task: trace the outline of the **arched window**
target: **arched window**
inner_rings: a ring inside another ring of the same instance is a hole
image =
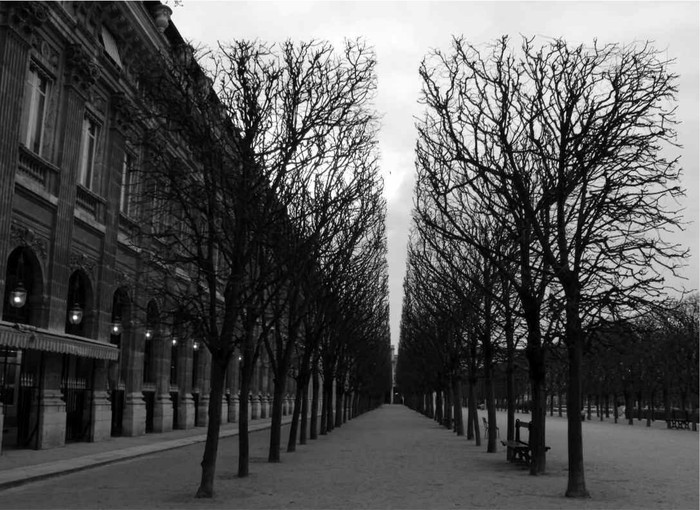
[[[115,291],[113,298],[110,328],[110,342],[117,346],[121,345],[121,340],[128,332],[128,326],[130,323],[130,300],[126,289],[122,287]]]
[[[24,247],[19,247],[12,251],[8,259],[5,281],[3,313],[2,318],[5,321],[24,324],[38,325],[43,288],[40,265],[31,249]]]
[[[88,336],[92,325],[92,316],[91,312],[92,304],[92,289],[88,278],[84,271],[78,269],[72,273],[69,279],[65,332],[69,334],[80,336]]]

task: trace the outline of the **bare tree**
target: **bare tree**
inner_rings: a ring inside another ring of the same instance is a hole
[[[674,110],[677,77],[667,69],[671,63],[649,44],[570,46],[558,39],[538,47],[525,38],[518,53],[511,49],[507,38],[502,38],[486,56],[461,39],[454,39],[452,55],[435,54],[436,62],[422,67],[426,100],[435,120],[429,127],[442,135],[445,159],[466,170],[464,180],[459,184],[499,197],[502,217],[516,218],[519,234],[530,238],[528,245],[543,261],[543,272],[550,275],[559,286],[564,300],[565,334],[569,363],[568,408],[569,497],[587,497],[583,465],[583,451],[579,411],[581,407],[581,359],[584,341],[584,324],[591,315],[613,307],[618,310],[661,295],[664,270],[674,271],[685,253],[677,246],[666,242],[661,232],[681,226],[672,201],[680,195],[677,159],[666,160],[661,149],[675,145]],[[535,440],[543,446],[543,435]]]

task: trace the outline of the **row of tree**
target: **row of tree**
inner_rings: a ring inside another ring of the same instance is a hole
[[[466,376],[471,397],[478,377],[483,379],[489,423],[495,423],[493,383],[495,363],[503,361],[508,379],[508,440],[514,439],[514,375],[518,340],[522,338],[530,384],[532,427],[529,439],[533,454],[530,472],[534,475],[546,471],[545,430],[547,374],[552,346],[564,354],[568,415],[568,497],[588,497],[584,474],[580,411],[583,401],[584,349],[604,345],[599,338],[633,319],[640,321],[652,310],[666,310],[664,276],[675,272],[688,252],[662,234],[682,227],[676,200],[681,194],[678,159],[665,156],[676,147],[674,111],[678,77],[669,70],[671,62],[649,44],[572,46],[559,39],[540,44],[524,37],[519,48],[504,37],[487,48],[477,48],[460,38],[454,38],[449,52],[433,51],[420,66],[425,114],[418,122],[414,224],[409,246],[397,372],[399,390],[419,408],[433,405],[429,395],[438,392],[435,407],[448,421],[461,416],[460,380]],[[469,399],[468,423],[479,441],[475,397]],[[496,451],[496,437],[489,435],[488,452]]]
[[[289,375],[297,379],[296,402],[287,449],[293,452],[298,439],[324,434],[342,424],[346,407],[358,414],[383,402],[391,384],[388,320],[385,211],[376,153],[377,116],[372,106],[376,85],[374,53],[361,42],[348,42],[340,52],[325,42],[268,44],[237,40],[212,50],[196,52],[184,42],[171,53],[147,58],[139,71],[140,94],[132,115],[144,114],[130,140],[141,147],[143,160],[133,186],[149,219],[141,225],[134,241],[150,258],[143,284],[169,307],[174,327],[201,340],[211,354],[211,389],[208,426],[198,497],[212,497],[226,372],[234,355],[240,356],[239,476],[247,476],[249,467],[247,401],[256,362],[265,349],[274,381],[269,462],[280,461],[282,407]],[[309,410],[306,396],[310,390],[313,396]]]

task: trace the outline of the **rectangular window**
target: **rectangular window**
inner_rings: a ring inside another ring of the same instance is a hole
[[[120,68],[122,67],[118,46],[114,37],[112,33],[108,29],[103,26],[101,33],[101,41],[105,50],[107,54],[116,65]]]
[[[134,213],[133,207],[135,178],[134,174],[133,163],[134,157],[127,152],[124,157],[121,179],[120,206],[120,210],[124,215],[129,215]]]
[[[37,155],[42,156],[46,117],[46,113],[51,84],[48,78],[33,65],[30,69],[25,86],[25,102],[23,116],[23,137],[22,141],[25,146]]]
[[[94,181],[95,159],[96,149],[99,137],[99,126],[94,120],[86,116],[83,122],[81,149],[80,169],[78,183],[93,191],[96,184]]]

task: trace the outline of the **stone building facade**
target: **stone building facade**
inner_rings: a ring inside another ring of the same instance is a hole
[[[173,53],[184,41],[169,18],[173,11],[158,2],[61,2],[0,2],[0,287],[3,297],[0,307],[0,426],[3,447],[48,449],[76,441],[101,441],[113,435],[136,435],[207,425],[210,357],[194,338],[176,338],[161,321],[161,298],[148,294],[137,278],[146,261],[141,249],[130,242],[129,232],[140,219],[130,181],[131,170],[139,164],[140,154],[128,143],[126,133],[131,127],[127,106],[139,89],[131,65],[145,52]],[[273,385],[264,359],[256,369],[253,395],[247,399],[252,419],[268,417]],[[238,415],[238,361],[235,355],[228,372],[227,397],[222,403],[225,418],[234,422]]]

